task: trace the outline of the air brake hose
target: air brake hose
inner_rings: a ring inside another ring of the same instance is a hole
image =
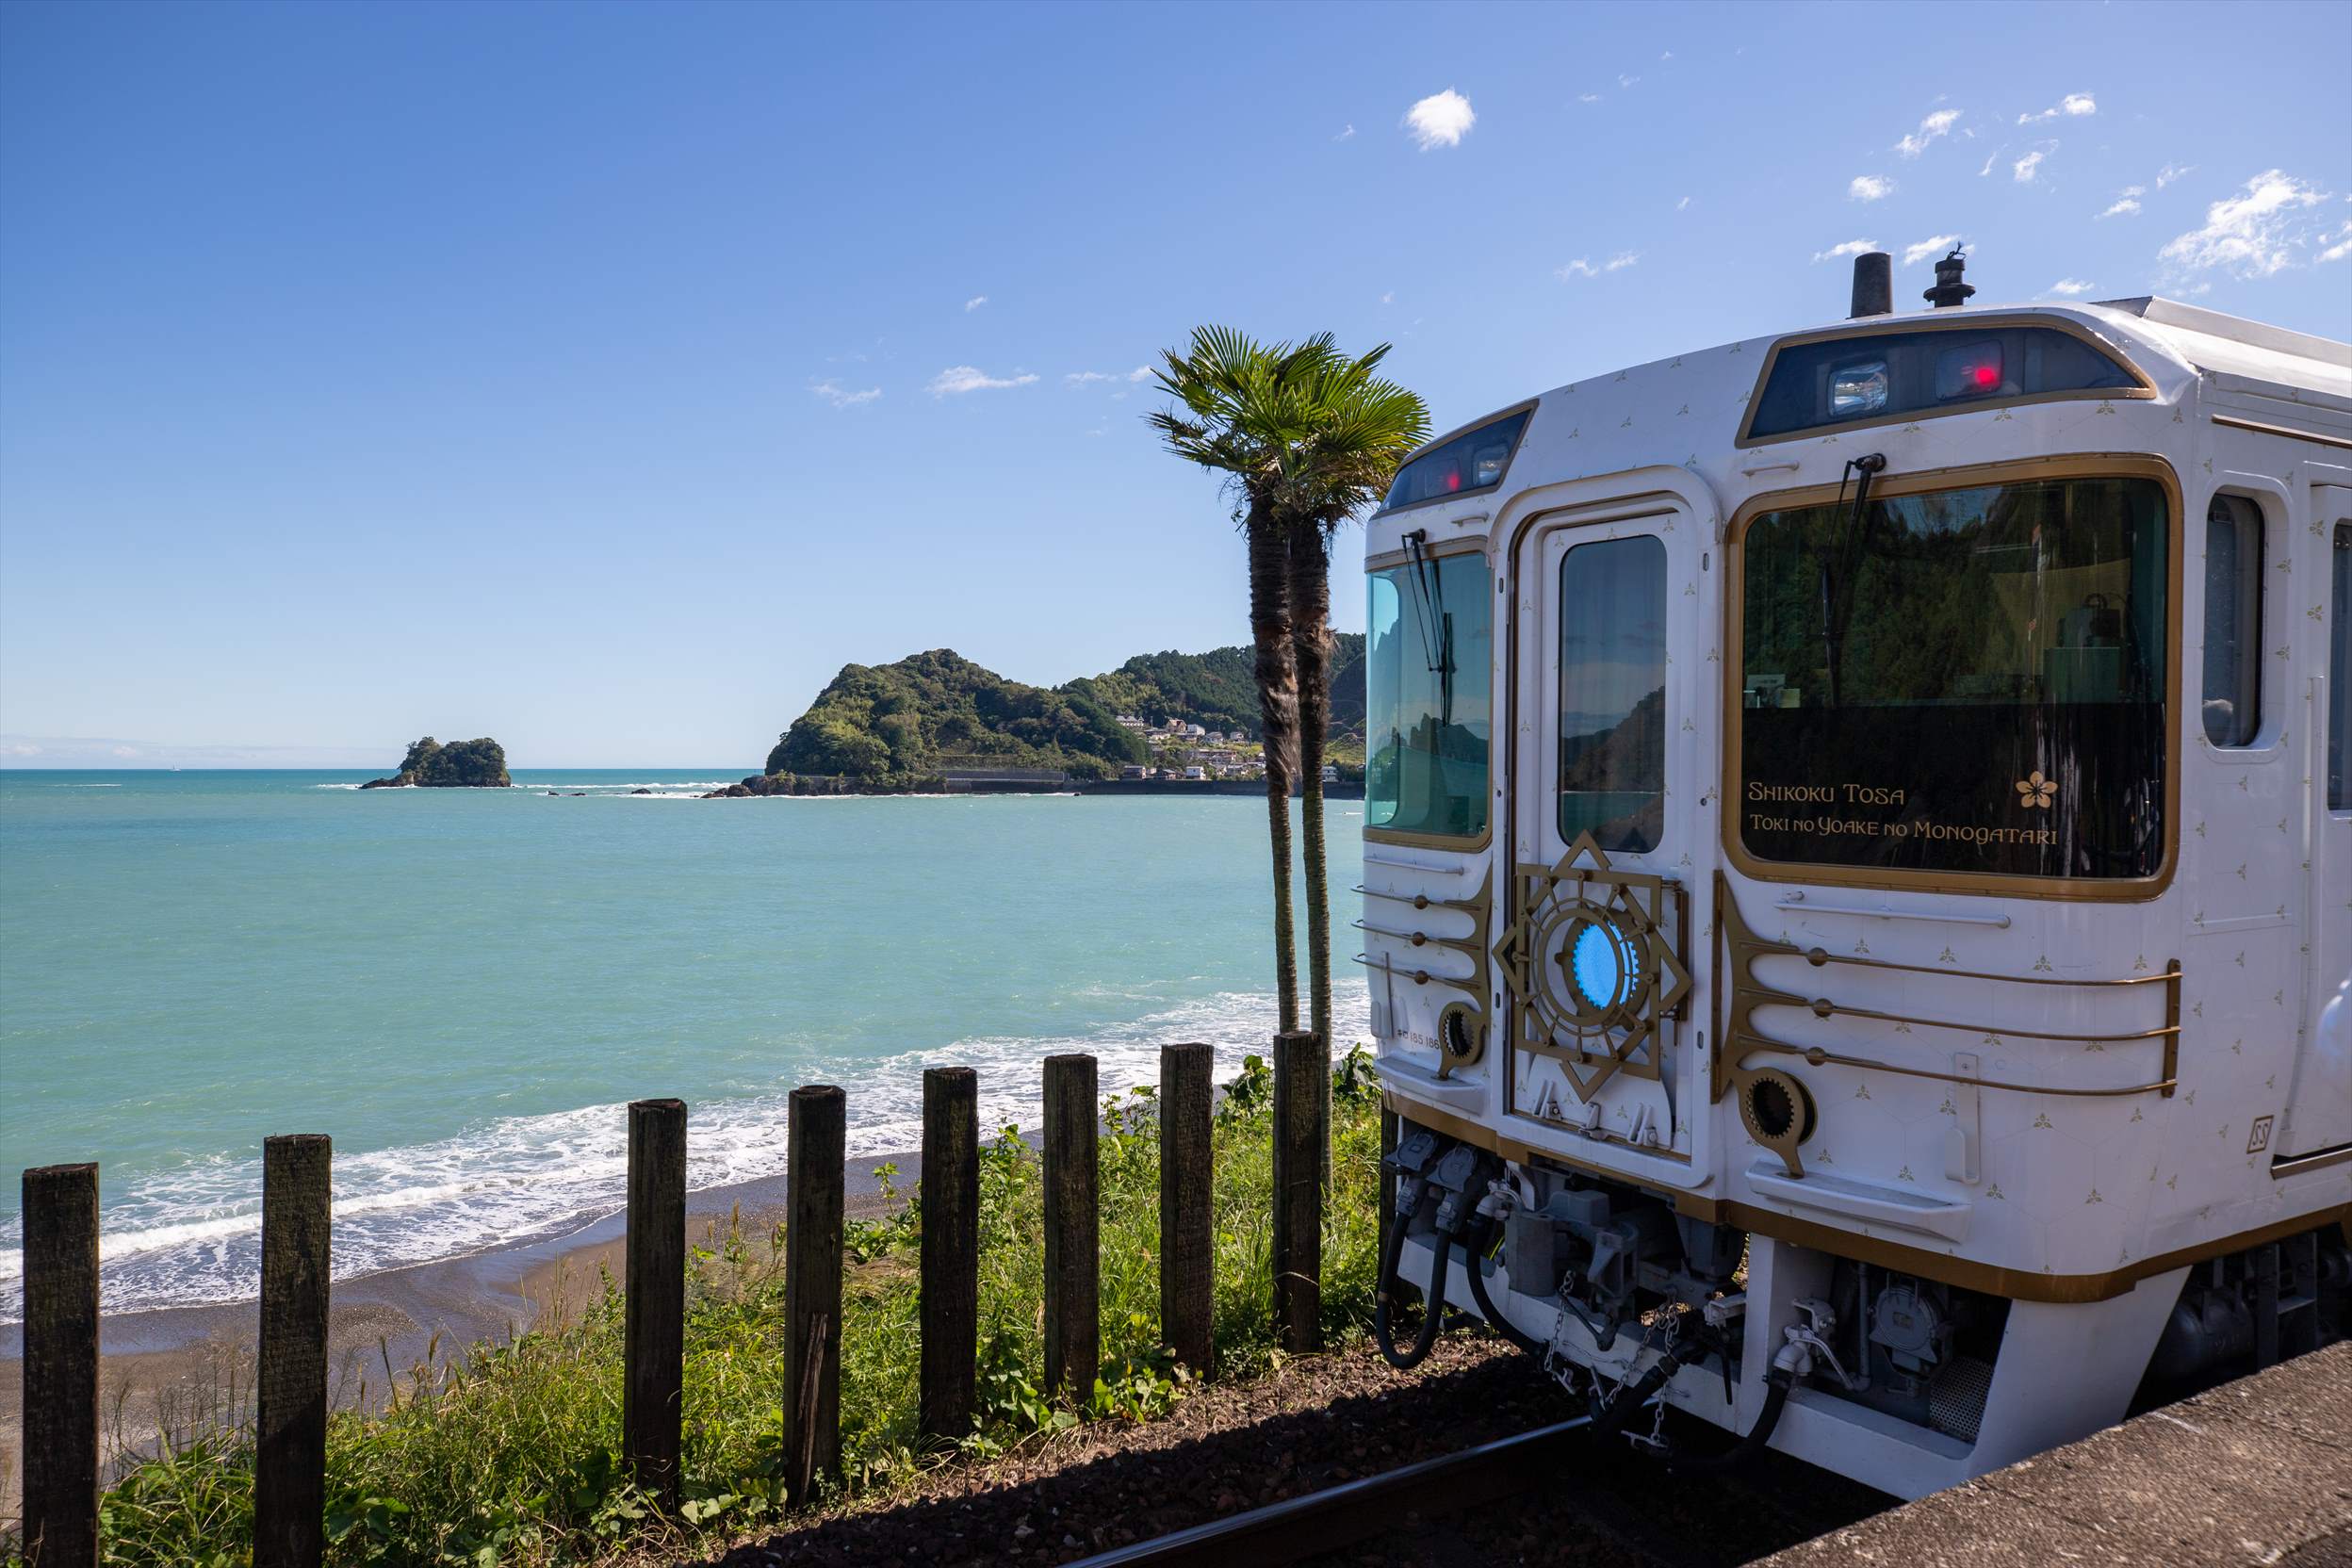
[[[1732,1447],[1719,1454],[1701,1456],[1669,1456],[1669,1467],[1678,1471],[1712,1472],[1733,1468],[1753,1460],[1767,1447],[1787,1402],[1794,1380],[1792,1374],[1777,1366],[1768,1374],[1766,1398],[1751,1429]]]
[[[1389,1317],[1399,1283],[1397,1273],[1410,1217],[1393,1217],[1378,1281],[1374,1322],[1376,1345],[1384,1360],[1398,1369],[1410,1369],[1419,1364],[1431,1350],[1443,1322],[1446,1266],[1451,1250],[1451,1238],[1436,1234],[1431,1280],[1424,1300],[1424,1317],[1413,1347],[1401,1352],[1396,1348]]]
[[[1544,1343],[1524,1332],[1505,1315],[1496,1309],[1479,1266],[1479,1256],[1474,1252],[1466,1260],[1470,1290],[1477,1306],[1488,1324],[1511,1345],[1526,1352],[1541,1355],[1548,1348]]]

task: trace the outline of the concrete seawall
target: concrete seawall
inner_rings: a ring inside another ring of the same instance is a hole
[[[2127,1564],[2181,1568],[2209,1564],[2273,1564],[2287,1568],[2340,1568],[2352,1562],[2352,1341],[2294,1360],[1763,1560],[1765,1568],[1829,1568],[1833,1565],[1884,1564],[1891,1568],[2042,1568],[2055,1564]]]

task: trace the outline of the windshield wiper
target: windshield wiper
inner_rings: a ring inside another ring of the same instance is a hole
[[[1455,668],[1452,618],[1443,608],[1441,579],[1426,551],[1426,530],[1416,530],[1404,536],[1410,558],[1413,580],[1422,607],[1418,624],[1428,671],[1439,677],[1441,731],[1451,723]]]
[[[1873,453],[1847,461],[1839,484],[1838,504],[1844,503],[1847,478],[1857,475],[1851,509],[1846,513],[1840,536],[1836,542],[1838,562],[1833,569],[1830,547],[1825,544],[1819,560],[1819,590],[1827,670],[1827,707],[1840,707],[1839,678],[1841,646],[1853,606],[1853,580],[1857,577],[1866,538],[1869,497],[1873,477],[1885,470],[1887,462],[1883,454]],[[1840,585],[1845,591],[1840,603]]]

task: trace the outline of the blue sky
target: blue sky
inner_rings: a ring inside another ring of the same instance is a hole
[[[1243,639],[1241,557],[1213,481],[1155,450],[1133,372],[1200,322],[1396,346],[1390,368],[1428,398],[1440,427],[1594,370],[1842,315],[1848,241],[1895,252],[1899,302],[1914,300],[1946,235],[1969,241],[1982,301],[2162,292],[2340,338],[2352,337],[2352,6],[1464,7],[42,6],[0,7],[0,763],[197,761],[245,746],[260,763],[391,763],[414,736],[495,734],[525,764],[749,766],[838,666],[945,645],[1017,678],[1053,683],[1144,651]]]

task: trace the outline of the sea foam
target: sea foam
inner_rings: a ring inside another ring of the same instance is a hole
[[[490,1119],[447,1140],[335,1156],[333,1276],[338,1280],[568,1233],[620,1207],[626,1187],[625,1106],[612,1102],[546,1115]],[[1220,1080],[1268,1041],[1277,1021],[1271,994],[1221,991],[1079,1036],[973,1037],[885,1058],[812,1064],[811,1077],[829,1075],[848,1091],[848,1154],[854,1162],[921,1146],[923,1070],[933,1066],[971,1066],[980,1072],[979,1119],[985,1131],[1037,1122],[1044,1056],[1083,1050],[1098,1057],[1101,1091],[1107,1096],[1157,1082],[1161,1044],[1189,1040],[1214,1044]],[[137,1182],[109,1199],[101,1234],[104,1309],[114,1312],[252,1299],[258,1282],[261,1168],[258,1157],[210,1156]],[[787,1084],[771,1092],[694,1103],[690,1111],[689,1185],[696,1191],[776,1175],[785,1168]],[[0,1224],[0,1322],[22,1318],[22,1217]],[[1343,1041],[1363,1037],[1368,1025],[1367,988],[1359,977],[1341,975],[1335,988],[1335,1033]]]

